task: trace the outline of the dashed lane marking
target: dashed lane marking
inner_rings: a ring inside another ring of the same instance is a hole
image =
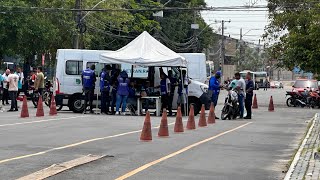
[[[223,132],[219,134],[206,139],[193,144],[175,152],[161,158],[146,164],[132,171],[131,171],[124,175],[114,180],[123,180],[128,178],[144,170],[161,162],[166,160],[183,153],[187,151],[200,145],[215,139],[226,134],[233,132],[248,125],[252,123],[253,122],[249,122],[247,123],[242,125],[227,131]]]

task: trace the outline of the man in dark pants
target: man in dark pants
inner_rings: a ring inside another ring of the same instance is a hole
[[[8,103],[9,97],[9,92],[8,90],[9,86],[8,81],[8,77],[10,73],[10,71],[8,68],[3,75],[4,80],[3,81],[3,90],[2,103],[3,105],[7,104],[5,105],[9,105],[9,101]]]
[[[110,75],[111,66],[107,64],[101,73],[100,78],[100,82],[101,100],[101,114],[109,114],[110,116],[110,110],[109,112],[110,104],[110,94],[109,96],[110,91],[111,73]]]
[[[89,101],[90,111],[90,113],[94,113],[93,110],[93,103],[92,105],[94,94],[95,84],[96,80],[96,76],[94,71],[95,69],[95,65],[92,65],[91,68],[87,68],[85,71],[84,69],[81,76],[82,78],[83,90],[85,94],[85,97],[84,112],[82,113],[86,114],[88,101]]]
[[[113,69],[111,72],[112,75],[111,78],[112,89],[111,94],[111,113],[114,114],[115,114],[116,99],[117,95],[117,84],[118,86],[117,77],[119,76],[120,72],[121,71],[117,69]]]
[[[245,107],[247,112],[247,116],[243,118],[246,119],[251,119],[252,117],[252,105],[253,95],[254,83],[252,79],[251,78],[251,77],[250,73],[247,73],[246,78],[246,90]]]
[[[161,74],[160,89],[161,97],[162,109],[160,110],[166,109],[168,108],[168,104],[170,92],[170,82],[169,78],[167,78],[166,74],[162,73]]]
[[[169,70],[168,73],[168,79],[169,77],[171,87],[168,101],[168,106],[169,116],[172,116],[172,106],[175,90],[175,86],[177,81],[175,77],[173,77],[173,75],[172,70]]]

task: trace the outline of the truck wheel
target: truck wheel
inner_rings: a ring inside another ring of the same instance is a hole
[[[192,104],[194,108],[194,114],[196,117],[199,113],[201,109],[201,103],[199,99],[194,98],[190,98],[189,101],[189,110]]]
[[[75,113],[82,113],[84,110],[84,103],[83,105],[81,96],[74,96],[70,101],[69,105],[70,109],[73,109],[71,110]]]

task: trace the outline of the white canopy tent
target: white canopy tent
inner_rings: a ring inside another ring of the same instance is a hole
[[[112,64],[120,64],[124,63],[134,65],[146,66],[165,67],[187,67],[187,63],[186,59],[165,46],[150,35],[148,32],[144,31],[144,32],[131,42],[122,48],[114,52],[106,53],[100,55],[100,60],[105,63]]]

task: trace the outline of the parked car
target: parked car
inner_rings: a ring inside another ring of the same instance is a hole
[[[312,90],[312,91],[320,89],[318,87],[318,82],[315,80],[301,79],[297,79],[299,80],[296,80],[293,86],[291,87],[293,87],[293,91],[302,92],[304,92],[306,90]]]

